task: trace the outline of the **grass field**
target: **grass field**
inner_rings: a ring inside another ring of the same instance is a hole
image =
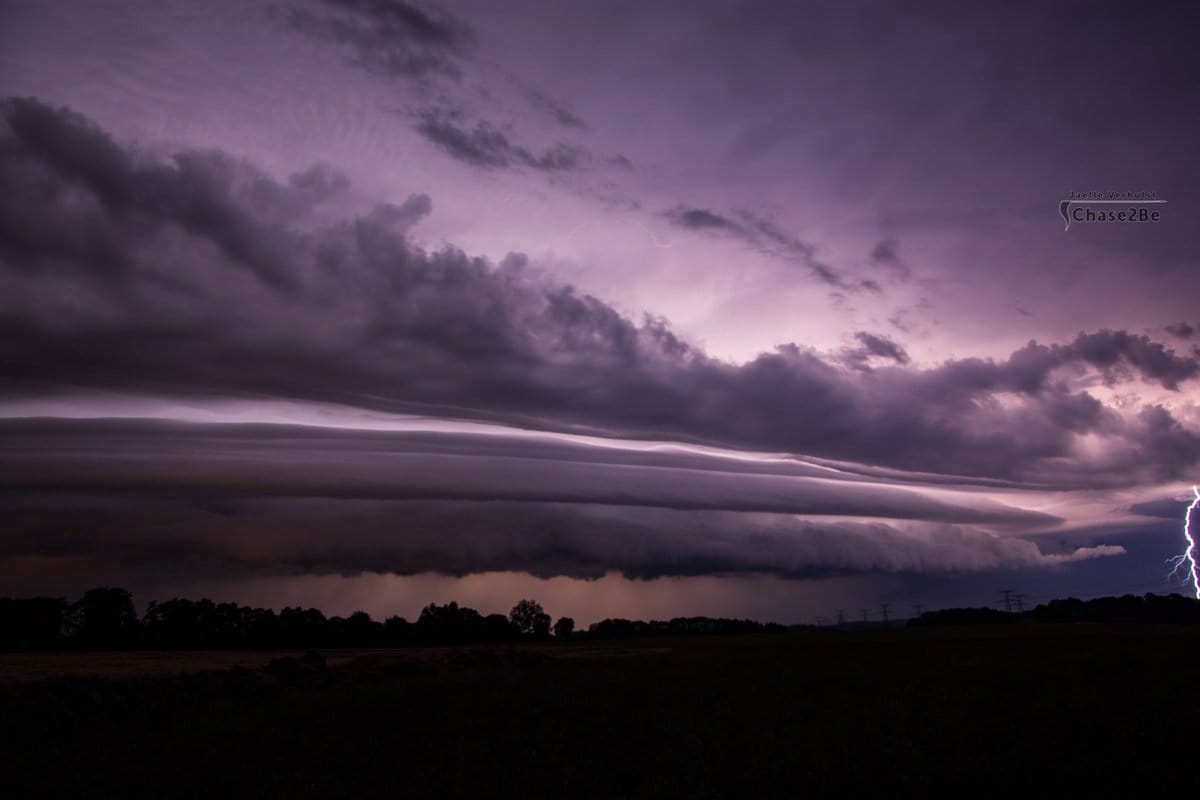
[[[1186,791],[1193,770],[1194,722],[1200,714],[1200,630],[1188,627],[1006,626],[993,628],[655,639],[571,645],[326,652],[328,671],[294,659],[261,669],[284,654],[266,652],[11,654],[0,656],[0,711],[3,721],[4,782],[20,797],[120,796],[401,797],[687,797],[923,795],[935,789],[980,793],[1059,789],[1071,795],[1144,796],[1161,791]]]

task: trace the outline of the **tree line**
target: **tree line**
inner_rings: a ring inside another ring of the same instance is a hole
[[[415,622],[396,615],[377,622],[362,610],[346,617],[327,617],[316,608],[286,607],[279,611],[230,603],[175,598],[164,602],[151,602],[139,618],[130,592],[117,586],[91,589],[73,603],[61,597],[0,598],[0,650],[123,649],[192,649],[386,647],[513,643],[523,641],[557,641],[688,635],[773,633],[790,630],[787,626],[741,619],[686,617],[663,620],[605,619],[577,632],[572,618],[562,616],[554,623],[538,602],[524,598],[507,614],[485,614],[455,603],[425,605]],[[1080,600],[1073,598],[1054,600],[1023,613],[1011,613],[990,608],[953,608],[927,612],[908,623],[910,627],[1021,623],[1200,624],[1200,601],[1177,594],[1164,596],[1152,594]]]
[[[327,617],[316,608],[286,607],[279,611],[228,603],[177,598],[162,602],[151,602],[139,618],[130,591],[116,587],[101,587],[90,590],[74,603],[60,597],[0,598],[0,650],[125,649],[216,649],[385,647],[514,643],[521,641],[565,641],[575,638],[616,638],[689,634],[752,633],[787,630],[783,626],[740,620],[695,617],[658,621],[607,619],[590,626],[587,631],[576,631],[573,618],[561,617],[554,623],[539,603],[525,598],[516,604],[508,615],[482,613],[456,603],[426,605],[414,622],[395,615],[378,622],[362,611],[346,616]]]
[[[1034,623],[1057,624],[1088,623],[1121,624],[1200,624],[1200,601],[1174,593],[1166,596],[1149,593],[1143,596],[1128,594],[1118,597],[1104,597],[1087,600],[1068,598],[1052,600],[1027,612],[1008,612],[986,607],[970,608],[951,608],[927,612],[907,623],[913,627],[959,625]]]

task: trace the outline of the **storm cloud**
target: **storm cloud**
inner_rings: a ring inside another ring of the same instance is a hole
[[[2,505],[10,526],[0,545],[0,560],[33,556],[88,560],[99,569],[118,552],[122,561],[164,571],[274,570],[289,573],[315,572],[415,574],[425,572],[457,575],[498,570],[524,572],[540,577],[598,578],[613,570],[634,578],[745,573],[810,578],[857,573],[977,572],[990,569],[1044,567],[1123,553],[1119,546],[1104,545],[1047,553],[1027,539],[999,536],[965,526],[842,521],[811,521],[753,515],[637,509],[540,503],[332,500],[321,498],[245,498],[193,500],[59,495],[50,500],[42,497],[5,498]]]
[[[486,121],[476,121],[472,127],[464,126],[450,114],[427,111],[422,114],[416,129],[420,134],[454,158],[474,166],[497,168],[525,167],[546,171],[566,171],[580,166],[586,156],[582,149],[564,144],[559,144],[537,155],[511,141],[508,135]]]
[[[855,332],[855,337],[863,346],[853,354],[858,358],[865,358],[873,356],[887,359],[899,364],[907,364],[910,359],[904,348],[886,336],[863,331]]]
[[[1143,335],[1109,330],[1082,333],[1066,344],[1029,343],[1004,360],[958,359],[922,367],[901,364],[867,371],[844,369],[834,357],[791,343],[737,365],[713,359],[653,317],[636,323],[595,297],[541,278],[518,253],[495,264],[451,248],[430,252],[412,245],[405,232],[432,209],[425,195],[332,224],[316,222],[309,211],[343,187],[335,178],[307,173],[282,182],[226,154],[183,152],[166,162],[136,154],[79,115],[29,99],[5,102],[0,167],[11,191],[0,203],[0,347],[9,398],[78,386],[185,394],[258,394],[625,437],[681,440],[784,451],[920,471],[1078,486],[1177,478],[1200,460],[1200,437],[1155,403],[1129,413],[1105,404],[1087,391],[1089,373],[1112,385],[1139,380],[1175,392],[1200,371],[1195,355],[1180,355]]]
[[[1051,515],[1006,505],[971,492],[953,492],[863,476],[850,471],[791,460],[737,460],[732,453],[646,450],[631,444],[602,447],[553,436],[534,441],[511,432],[461,432],[360,430],[274,424],[187,424],[134,420],[0,421],[5,459],[0,474],[7,491],[236,496],[306,496],[352,499],[510,500],[691,510],[864,517],[984,524],[1027,530],[1060,522]]]
[[[6,534],[0,542],[0,558],[44,557],[101,560],[116,551],[168,572],[206,561],[240,569],[273,568],[295,571],[465,574],[500,569],[542,576],[599,577],[612,570],[637,578],[749,572],[796,578],[859,572],[956,571],[1052,565],[1099,555],[1119,555],[1119,549],[1044,551],[1028,536],[1062,522],[1053,516],[989,499],[973,491],[948,491],[785,459],[748,459],[736,453],[671,450],[519,434],[421,431],[372,431],[272,424],[187,424],[138,420],[46,420],[0,422]]]
[[[404,116],[411,119],[414,130],[446,155],[471,166],[561,172],[575,169],[590,161],[590,153],[579,144],[557,143],[538,152],[520,143],[510,127],[467,110],[479,92],[486,95],[511,86],[518,97],[532,109],[566,129],[586,130],[586,123],[560,101],[511,74],[498,83],[488,77],[493,68],[476,64],[477,35],[463,20],[439,7],[387,0],[320,0],[319,4],[294,6],[273,11],[296,33],[334,44],[350,53],[350,62],[368,71],[415,88]]]
[[[146,597],[227,592],[267,604],[323,602],[344,589],[331,608],[396,613],[388,598],[404,594],[407,612],[452,599],[499,611],[531,595],[578,618],[706,613],[798,620],[844,607],[994,603],[1001,585],[1036,601],[1060,595],[1179,589],[1165,574],[1200,465],[1200,362],[1193,295],[1195,240],[1194,10],[1175,4],[906,4],[644,4],[406,0],[212,0],[203,4],[99,1],[79,4],[10,3],[0,40],[0,296],[0,592],[71,593],[117,581]],[[1075,192],[1148,191],[1165,200],[1155,223],[1062,225],[1057,204]]]
[[[456,79],[462,76],[459,60],[472,39],[471,30],[462,21],[445,11],[428,9],[400,0],[320,0],[319,4],[275,10],[298,33],[333,42],[346,48],[355,63],[369,70],[391,77],[423,79],[433,75]]]
[[[740,210],[731,215],[723,215],[708,209],[679,206],[665,213],[668,220],[678,227],[734,239],[751,248],[784,262],[801,266],[822,283],[837,290],[852,292],[866,290],[880,292],[879,284],[869,279],[850,279],[818,257],[816,246],[786,233],[768,218],[746,210]]]
[[[1182,339],[1189,339],[1196,333],[1196,329],[1191,325],[1185,322],[1171,324],[1166,326],[1165,330],[1172,335]]]

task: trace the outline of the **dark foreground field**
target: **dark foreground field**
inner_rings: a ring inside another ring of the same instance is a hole
[[[482,797],[508,795],[571,797],[679,796],[710,797],[920,794],[937,786],[969,791],[1058,787],[1075,797],[1091,788],[1106,796],[1188,788],[1193,771],[1200,711],[1200,630],[1190,627],[1013,626],[1004,628],[762,635],[742,638],[676,638],[591,644],[384,651],[326,651],[327,668],[299,653],[0,654],[0,714],[5,796],[226,797]]]

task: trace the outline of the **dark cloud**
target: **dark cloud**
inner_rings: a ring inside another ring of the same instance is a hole
[[[824,283],[842,290],[872,289],[877,290],[877,286],[864,281],[850,281],[833,268],[817,258],[815,246],[794,237],[782,231],[772,221],[747,211],[740,211],[739,215],[752,237],[767,243],[767,251],[784,257],[806,267]]]
[[[873,250],[871,254],[872,260],[878,263],[891,264],[897,263],[899,259],[896,240],[892,239],[886,239],[879,242]]]
[[[601,506],[583,507],[542,503],[331,500],[326,498],[144,498],[61,495],[52,497],[9,495],[0,500],[7,531],[0,543],[0,561],[36,557],[47,570],[58,560],[83,559],[97,575],[107,566],[137,567],[142,571],[186,572],[189,578],[227,576],[238,570],[281,573],[435,573],[462,575],[478,572],[513,571],[548,577],[599,578],[611,570],[643,580],[664,576],[771,574],[788,578],[807,578],[867,572],[928,574],[1048,566],[1123,552],[1119,547],[1084,547],[1060,553],[1044,552],[1033,542],[954,525],[911,526],[851,521],[811,521],[770,517]]]
[[[1146,335],[1137,335],[1124,331],[1103,330],[1090,334],[1081,334],[1069,345],[1053,348],[1052,353],[1062,362],[1079,360],[1103,370],[1108,380],[1114,382],[1126,376],[1130,370],[1173,390],[1178,389],[1180,382],[1194,378],[1200,373],[1200,362],[1195,358],[1180,358],[1160,343],[1152,341]]]
[[[1165,330],[1172,335],[1184,339],[1191,338],[1196,332],[1196,328],[1185,322],[1171,324],[1166,326]]]
[[[741,209],[732,217],[722,215],[708,209],[679,206],[665,213],[668,220],[680,227],[734,238],[760,252],[787,262],[803,266],[821,282],[839,291],[881,291],[881,287],[874,280],[850,280],[817,257],[815,246],[787,234],[768,219]]]
[[[421,116],[415,130],[455,159],[476,166],[490,168],[514,168],[525,167],[545,171],[567,171],[580,167],[586,155],[580,148],[560,144],[536,154],[513,143],[507,135],[491,124],[482,120],[476,121],[473,127],[462,126],[457,115],[427,110]]]
[[[472,165],[489,168],[530,168],[551,173],[578,169],[590,156],[582,146],[559,143],[538,153],[514,142],[512,135],[494,123],[462,109],[462,103],[475,104],[471,92],[454,92],[454,84],[462,81],[467,63],[471,60],[475,35],[463,21],[443,11],[396,0],[319,0],[326,12],[318,13],[302,7],[290,9],[284,16],[289,26],[297,32],[345,46],[353,53],[353,62],[372,72],[431,90],[436,78],[442,78],[441,91],[457,98],[453,102],[442,96],[442,105],[451,102],[457,106],[453,111],[430,106],[411,114],[415,130],[453,158]],[[511,75],[509,79],[530,106],[565,127],[583,130],[587,125],[564,104]]]
[[[443,12],[424,10],[416,5],[402,0],[320,0],[325,4],[332,7],[351,11],[372,19],[392,30],[401,30],[405,34],[421,41],[449,46],[461,41],[466,35],[463,23]]]
[[[1003,360],[959,359],[924,369],[900,365],[869,371],[847,369],[809,349],[789,343],[739,366],[712,359],[653,318],[637,324],[594,297],[533,277],[519,255],[495,265],[450,248],[431,253],[411,245],[404,232],[431,208],[423,195],[337,224],[317,224],[307,212],[339,181],[310,175],[282,183],[220,153],[182,153],[165,162],[134,156],[80,116],[24,99],[4,104],[0,168],[7,190],[0,200],[0,356],[9,398],[72,385],[178,394],[239,394],[327,401],[386,410],[501,420],[532,428],[586,430],[613,436],[712,442],[914,470],[1070,485],[1125,484],[1178,477],[1200,463],[1200,437],[1158,406],[1134,415],[1119,412],[1071,385],[1085,370],[1097,370],[1110,383],[1141,378],[1173,391],[1199,374],[1196,356],[1181,356],[1145,336],[1106,330],[1080,335],[1067,345],[1030,343]],[[745,217],[732,222],[749,231]]]
[[[499,434],[365,431],[277,425],[213,425],[101,420],[97,421],[0,421],[4,437],[3,483],[9,490],[120,494],[180,494],[212,496],[310,496],[351,499],[509,500],[775,514],[808,514],[999,525],[1046,526],[1057,518],[964,495],[959,499],[938,498],[918,486],[890,485],[793,462],[758,464],[712,455],[598,448],[577,443],[534,441]]]
[[[899,254],[899,243],[893,238],[887,238],[878,242],[870,255],[872,263],[886,267],[893,271],[898,278],[905,279],[911,276],[911,269]]]
[[[865,357],[875,356],[891,360],[899,364],[908,364],[910,359],[905,349],[900,345],[883,335],[878,335],[863,331],[855,332],[855,338],[862,344],[861,355]]]
[[[684,228],[701,229],[713,229],[726,230],[741,233],[742,230],[740,226],[728,219],[707,209],[685,208],[680,207],[668,213],[668,217],[677,225]]]
[[[1174,520],[1182,520],[1186,512],[1193,500],[1189,499],[1180,500],[1169,498],[1162,498],[1129,505],[1130,513],[1151,517]]]
[[[5,134],[0,155],[7,190],[0,199],[0,245],[13,268],[31,270],[49,260],[67,269],[82,268],[84,277],[100,280],[132,275],[136,241],[177,230],[200,237],[276,289],[295,285],[291,266],[296,242],[285,237],[264,235],[277,222],[304,212],[340,187],[320,166],[292,178],[289,186],[281,185],[218,151],[178,153],[170,163],[145,163],[133,157],[82,116],[30,100],[8,100],[4,105]],[[242,211],[242,205],[257,209],[253,220]],[[156,279],[171,280],[166,272]]]
[[[337,195],[349,188],[349,180],[328,165],[324,164],[318,164],[300,173],[295,174],[289,177],[288,186],[303,196],[311,197],[315,203]]]
[[[0,563],[32,557],[48,566],[64,559],[84,562],[93,575],[113,566],[104,560],[119,552],[122,568],[186,574],[190,580],[238,571],[289,573],[432,572],[455,575],[501,570],[594,579],[614,570],[632,578],[747,573],[796,578],[863,572],[956,572],[1051,565],[1095,556],[1091,549],[1046,552],[1016,535],[1060,522],[1055,518],[962,493],[939,496],[926,488],[795,461],[740,458],[739,454],[596,445],[583,440],[493,432],[374,431],[272,424],[201,424],[138,420],[23,420],[0,421],[0,477],[6,489],[0,505],[7,532],[0,542]],[[821,521],[798,521],[797,514],[819,514]]]
[[[376,206],[374,210],[364,218],[367,222],[381,224],[385,227],[403,232],[415,225],[422,219],[432,213],[432,200],[427,194],[413,194],[402,205],[384,204]]]
[[[454,16],[397,0],[319,0],[322,10],[318,12],[305,7],[291,8],[282,14],[288,25],[299,33],[341,45],[349,50],[355,63],[371,71],[389,76],[421,80],[434,76],[456,79],[461,76],[460,57],[473,36],[467,26]]]
[[[1124,331],[1101,330],[1091,333],[1080,333],[1071,343],[1046,346],[1032,341],[1012,354],[1007,361],[1000,363],[975,359],[952,361],[929,373],[951,376],[969,391],[1003,391],[1034,395],[1054,389],[1049,382],[1054,369],[1073,365],[1086,365],[1099,369],[1108,382],[1118,382],[1137,376],[1171,390],[1178,390],[1180,382],[1200,376],[1200,361],[1193,357],[1178,356],[1173,351],[1143,335],[1137,335]]]
[[[586,122],[578,116],[563,103],[538,90],[525,87],[526,96],[533,107],[541,111],[562,126],[570,128],[583,129],[589,128]]]

